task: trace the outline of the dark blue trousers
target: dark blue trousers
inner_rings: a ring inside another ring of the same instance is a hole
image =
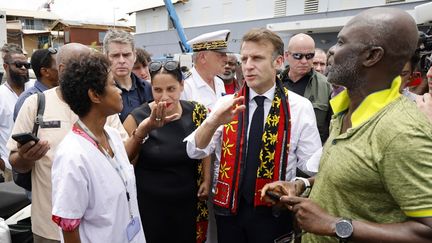
[[[259,206],[261,207],[254,208],[253,204],[249,204],[241,197],[237,215],[231,216],[226,216],[216,215],[217,230],[218,238],[218,243],[273,243],[275,239],[291,234],[293,230],[293,214],[285,208],[281,209],[275,209],[271,207]]]

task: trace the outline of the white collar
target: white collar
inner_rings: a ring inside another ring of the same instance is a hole
[[[268,101],[273,101],[275,93],[276,84],[275,83],[272,87],[263,94],[259,96],[266,96],[265,97],[270,100]],[[249,88],[250,93],[249,94],[249,102],[253,99],[255,99],[253,98],[260,95],[256,93],[253,89]]]
[[[192,77],[192,79],[198,88],[200,88],[206,86],[210,87],[207,82],[203,80],[203,79],[194,66],[191,71],[193,79]]]

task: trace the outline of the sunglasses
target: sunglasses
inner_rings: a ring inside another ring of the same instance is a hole
[[[313,58],[314,58],[315,54],[316,53],[304,53],[306,54],[300,53],[290,53],[293,58],[297,60],[302,60],[304,56],[307,59],[305,60],[309,60]]]
[[[27,62],[15,61],[16,62],[7,63],[9,64],[13,64],[18,68],[26,67],[24,68],[29,69],[30,69],[31,65],[31,64]]]
[[[178,69],[179,69],[179,63],[176,61],[169,61],[165,62],[157,61],[152,61],[154,62],[150,62],[148,66],[149,68],[150,73],[158,72],[162,67],[167,71],[174,71]]]

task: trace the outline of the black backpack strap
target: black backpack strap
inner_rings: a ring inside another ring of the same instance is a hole
[[[40,92],[37,93],[38,98],[38,102],[37,113],[34,123],[32,134],[36,136],[37,136],[38,131],[39,127],[43,122],[43,116],[45,108],[45,97],[44,93]]]

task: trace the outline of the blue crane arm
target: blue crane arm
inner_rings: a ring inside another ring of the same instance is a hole
[[[184,32],[184,30],[178,17],[175,9],[171,1],[172,0],[164,0],[165,6],[167,10],[169,16],[176,30],[180,40],[180,42],[183,47],[183,51],[188,52],[192,52],[192,49],[190,45],[188,44],[187,43],[187,38]]]

